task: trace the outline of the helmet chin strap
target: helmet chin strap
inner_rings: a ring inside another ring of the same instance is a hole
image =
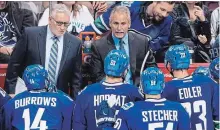
[[[170,71],[168,70],[173,77],[174,77],[173,71],[171,69]]]
[[[166,68],[172,76],[173,78],[174,76],[172,69],[170,70],[169,71],[167,64],[168,66],[168,61],[165,66],[166,66]]]

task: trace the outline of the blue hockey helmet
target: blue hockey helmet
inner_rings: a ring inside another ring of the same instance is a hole
[[[211,73],[211,75],[214,77],[212,78],[219,79],[220,75],[219,71],[220,67],[219,68],[220,61],[219,63],[220,58],[218,57],[219,58],[215,58],[211,63],[209,67],[209,69]]]
[[[208,67],[206,67],[200,66],[196,68],[192,75],[204,75],[210,77],[211,77],[211,74]]]
[[[128,67],[128,58],[125,52],[120,50],[113,50],[109,52],[105,59],[104,64],[104,71],[106,75],[112,76],[119,77],[123,76],[123,74]]]
[[[141,82],[142,90],[144,94],[148,94],[152,95],[161,94],[163,90],[165,85],[164,76],[164,75],[160,69],[155,67],[150,67],[146,69],[145,69],[141,76]]]
[[[23,74],[23,79],[25,83],[28,90],[38,90],[46,88],[46,81],[48,77],[48,74],[46,70],[40,65],[37,64],[33,65],[27,66]]]
[[[166,68],[168,64],[169,63],[171,67],[171,69],[175,70],[182,69],[187,69],[189,68],[191,56],[188,49],[184,44],[179,44],[181,45],[174,45],[170,46],[165,55],[165,64]]]

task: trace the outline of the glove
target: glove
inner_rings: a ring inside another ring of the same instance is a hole
[[[110,108],[108,103],[106,102],[108,101],[102,101],[99,107],[99,110],[97,112],[97,121],[96,121],[99,128],[102,128],[113,127],[114,124],[116,119],[115,118],[115,110],[112,108]]]

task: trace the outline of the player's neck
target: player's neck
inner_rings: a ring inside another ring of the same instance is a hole
[[[105,82],[110,83],[116,83],[123,82],[122,78],[118,78],[106,76]]]
[[[161,95],[160,94],[156,95],[151,95],[145,94],[145,99],[160,99],[161,97]]]
[[[189,74],[187,70],[174,70],[173,73],[174,77],[177,78],[184,78],[188,76],[189,76]]]

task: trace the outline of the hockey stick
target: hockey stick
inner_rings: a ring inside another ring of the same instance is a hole
[[[144,69],[144,66],[149,55],[150,51],[151,50],[148,50],[142,63],[141,69],[140,72],[140,84],[139,88],[141,91],[142,93],[143,91],[141,79],[141,76]]]

